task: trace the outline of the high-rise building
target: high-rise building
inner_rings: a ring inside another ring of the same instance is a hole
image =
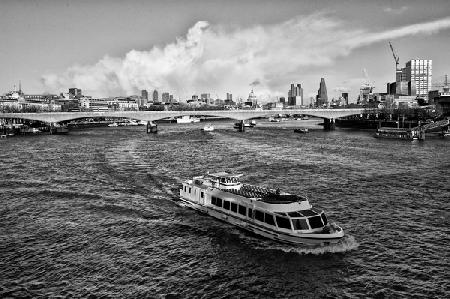
[[[404,71],[405,75],[405,79],[408,83],[408,95],[412,96],[427,97],[428,93],[431,89],[432,79],[432,60],[414,59],[407,62]]]
[[[317,96],[316,97],[316,106],[320,107],[326,105],[328,102],[327,91],[325,82],[324,78],[321,78],[320,84]]]
[[[141,95],[142,99],[148,100],[148,94],[147,90],[141,90]]]
[[[341,93],[343,94],[341,95],[343,99],[343,105],[346,105],[347,107],[348,103],[348,94],[346,91],[345,93]]]
[[[153,102],[155,103],[159,102],[159,98],[158,91],[155,89],[153,92]]]
[[[432,60],[414,59],[407,62],[404,68],[398,69],[396,71],[396,82],[388,85],[387,90],[388,94],[394,94],[393,92],[395,89],[395,96],[416,96],[426,98],[428,97],[428,93],[431,89],[432,79]]]
[[[210,100],[211,98],[209,93],[202,93],[200,97],[201,101],[207,104],[211,103],[210,102]]]
[[[231,93],[227,93],[226,96],[226,100],[231,102],[232,100],[232,94]]]
[[[164,92],[163,94],[162,92],[162,102],[166,103],[170,102],[170,94],[168,92]]]
[[[303,105],[303,89],[300,84],[294,85],[296,84],[291,84],[290,90],[288,92],[288,105],[292,106],[299,105]]]

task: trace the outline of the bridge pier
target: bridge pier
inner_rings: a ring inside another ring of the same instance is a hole
[[[238,123],[238,131],[241,132],[245,132],[245,122],[246,121],[242,120]]]
[[[324,130],[335,130],[335,119],[333,118],[327,119],[329,118],[325,118],[324,121]]]
[[[157,131],[157,124],[154,123],[150,121],[148,121],[146,126],[146,130],[147,134],[156,133],[157,133],[158,129]]]

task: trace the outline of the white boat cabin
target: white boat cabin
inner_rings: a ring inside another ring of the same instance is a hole
[[[243,184],[238,180],[243,174],[231,174],[224,172],[210,174],[193,178],[184,182],[180,194],[181,198],[195,205],[202,206],[204,209],[222,214],[237,221],[246,222],[271,229],[288,233],[316,233],[321,232],[328,223],[328,221],[323,211],[318,211],[312,208],[307,198],[257,186]]]

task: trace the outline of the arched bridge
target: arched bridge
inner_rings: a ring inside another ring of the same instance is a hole
[[[196,116],[212,116],[223,117],[242,121],[254,118],[273,116],[279,114],[299,114],[333,120],[337,118],[360,114],[368,111],[360,107],[360,109],[290,109],[268,110],[237,110],[183,111],[116,111],[94,112],[53,112],[31,113],[0,113],[0,118],[15,118],[40,121],[50,123],[55,123],[83,118],[111,117],[124,118],[147,121],[153,121],[162,119],[187,115]]]

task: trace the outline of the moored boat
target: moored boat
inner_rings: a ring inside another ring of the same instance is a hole
[[[213,126],[210,124],[206,125],[202,128],[202,131],[214,131],[214,126]]]
[[[335,224],[330,224],[324,212],[312,207],[307,197],[242,183],[238,179],[243,175],[221,172],[195,177],[191,180],[185,180],[180,191],[180,199],[190,207],[194,209],[267,238],[286,243],[297,244],[326,244],[338,242],[344,235],[343,229]]]

